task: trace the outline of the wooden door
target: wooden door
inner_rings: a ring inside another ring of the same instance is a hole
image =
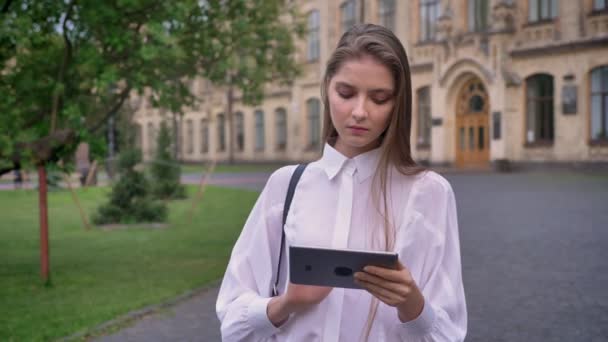
[[[466,83],[461,90],[457,101],[456,116],[456,165],[459,167],[487,167],[489,163],[489,100],[485,87],[482,82],[477,78],[473,78]]]

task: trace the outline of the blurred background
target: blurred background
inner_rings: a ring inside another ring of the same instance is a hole
[[[416,161],[443,174],[453,185],[458,203],[464,283],[469,313],[469,341],[608,341],[608,231],[608,33],[608,0],[507,0],[182,0],[178,1],[138,0],[84,1],[0,0],[0,331],[0,341],[92,340],[115,341],[219,341],[219,327],[213,304],[232,247],[249,212],[271,172],[284,165],[315,160],[321,155],[323,115],[320,87],[325,64],[343,32],[356,23],[376,23],[392,30],[407,50],[412,81],[412,153]]]

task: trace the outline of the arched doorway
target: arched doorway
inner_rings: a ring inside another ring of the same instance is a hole
[[[460,90],[456,103],[456,166],[461,167],[484,167],[488,166],[489,160],[489,134],[488,130],[489,122],[489,98],[485,87],[479,78],[475,77],[467,81]]]

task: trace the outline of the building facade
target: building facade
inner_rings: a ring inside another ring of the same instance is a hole
[[[323,111],[320,95],[320,83],[326,62],[342,33],[357,22],[377,23],[393,30],[405,47],[410,61],[413,98],[412,152],[416,160],[436,164],[463,167],[484,167],[505,162],[516,163],[608,163],[608,0],[345,0],[293,0],[307,17],[308,32],[305,38],[297,42],[297,60],[303,64],[303,74],[289,87],[268,86],[265,100],[257,107],[242,106],[237,95],[233,107],[233,158],[238,161],[296,161],[317,159],[320,154]],[[180,158],[185,161],[228,160],[229,154],[226,89],[214,89],[206,80],[196,80],[192,90],[205,99],[203,104],[186,112],[178,123]],[[169,118],[142,102],[135,115],[144,155],[150,159],[160,121]]]

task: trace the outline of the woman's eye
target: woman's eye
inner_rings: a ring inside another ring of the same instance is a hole
[[[353,95],[352,93],[340,92],[338,92],[339,96],[345,99],[348,99],[352,97]]]
[[[372,99],[374,103],[379,104],[383,104],[387,102],[390,98],[388,97],[384,97],[382,98],[374,98]]]

